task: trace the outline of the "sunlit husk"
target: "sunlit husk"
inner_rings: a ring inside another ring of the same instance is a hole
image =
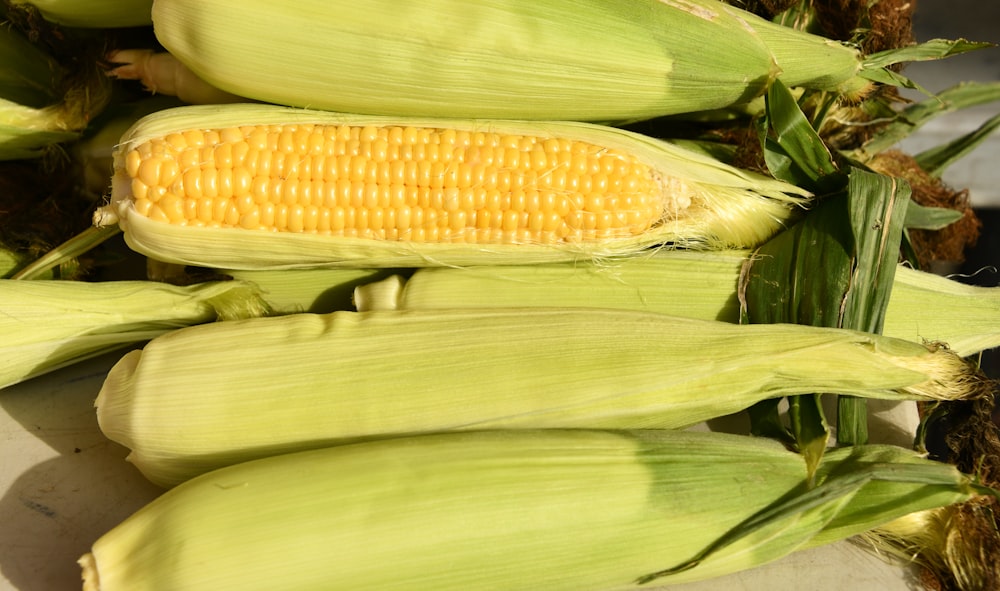
[[[337,111],[412,116],[558,120],[621,121],[718,108],[759,97],[777,75],[789,86],[802,85],[834,90],[868,85],[856,77],[862,66],[856,49],[772,23],[715,0],[622,0],[614,3],[549,0],[533,2],[440,0],[402,5],[397,2],[333,3],[317,0],[276,5],[265,0],[158,0],[152,11],[157,37],[164,47],[203,79],[226,92],[266,102]]]
[[[901,448],[876,447],[830,450],[820,467],[821,483],[828,475],[880,466],[934,473],[933,480],[901,478],[894,482],[869,483],[766,522],[690,569],[638,586],[638,578],[682,564],[764,507],[805,493],[806,469],[801,457],[774,441],[721,434],[662,431],[614,432],[546,430],[441,434],[364,443],[277,456],[217,470],[170,490],[97,540],[81,561],[87,591],[149,591],[166,588],[192,591],[338,589],[508,591],[621,591],[711,578],[765,564],[809,543],[830,524],[840,524],[836,538],[859,533],[904,514],[970,498],[966,480],[951,467],[931,463]],[[870,508],[865,501],[872,483],[884,486],[874,499],[890,493],[894,502]]]
[[[325,313],[351,308],[351,291],[361,281],[378,279],[378,272],[352,269],[312,270],[308,274],[291,272],[231,272],[234,281],[223,280],[180,286],[144,280],[91,282],[60,280],[0,280],[0,333],[5,335],[0,347],[0,388],[7,386],[104,353],[139,343],[178,328],[208,322],[304,312]]]
[[[594,306],[641,310],[697,318],[739,322],[740,303],[737,296],[740,271],[749,253],[744,251],[700,252],[662,250],[643,256],[601,264],[512,265],[502,268],[484,267],[420,269],[404,281],[389,278],[384,285],[359,287],[356,304],[381,309],[416,309],[518,306]],[[900,265],[897,269],[884,320],[883,334],[896,338],[941,343],[963,357],[1000,346],[1000,289],[973,285]],[[376,297],[372,289],[381,289]]]
[[[985,385],[974,369],[949,351],[857,332],[792,325],[739,325],[623,310],[596,309],[513,308],[488,310],[411,311],[301,315],[221,323],[177,330],[125,355],[109,373],[96,402],[100,427],[107,436],[132,450],[129,459],[152,481],[168,486],[215,467],[266,455],[345,441],[423,432],[493,428],[678,428],[739,411],[762,399],[814,392],[832,392],[895,400],[982,396]]]
[[[182,287],[143,281],[111,281],[105,282],[0,280],[0,331],[4,335],[0,365],[0,387],[4,387],[85,359],[132,344],[139,343],[179,327],[215,320],[221,316],[233,318],[260,315],[266,311],[266,304],[248,285],[235,282]]]
[[[64,111],[59,105],[40,108],[29,107],[0,99],[0,160],[16,160],[40,157],[49,146],[72,141],[80,136],[80,128],[73,129],[67,125]]]

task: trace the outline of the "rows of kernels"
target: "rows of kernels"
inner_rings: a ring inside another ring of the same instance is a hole
[[[665,209],[664,181],[648,166],[628,155],[580,141],[432,128],[356,126],[285,125],[180,132],[144,142],[127,152],[125,169],[131,179],[135,211],[152,219],[180,224],[313,233],[413,241],[534,242],[581,241],[639,234],[660,221]]]

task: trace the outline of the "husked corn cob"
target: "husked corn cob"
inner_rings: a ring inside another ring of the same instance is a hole
[[[115,160],[112,203],[98,214],[100,224],[119,222],[131,247],[158,260],[227,268],[347,265],[382,266],[530,262],[628,254],[664,242],[688,246],[753,246],[776,232],[804,199],[804,189],[743,171],[668,143],[618,129],[582,123],[551,123],[477,120],[407,119],[339,114],[259,105],[225,105],[175,108],[146,117],[124,136]]]
[[[515,0],[441,0],[413,3],[379,0],[360,3],[311,0],[282,4],[266,0],[157,0],[151,13],[159,43],[203,80],[227,92],[265,102],[336,111],[382,115],[589,121],[614,122],[720,108],[745,102],[763,94],[774,77],[791,86],[806,86],[855,95],[871,85],[859,76],[863,64],[859,52],[849,46],[773,23],[716,0],[541,0],[530,2]]]
[[[773,440],[720,434],[665,431],[629,432],[545,430],[455,433],[377,441],[276,456],[213,471],[165,493],[98,539],[81,561],[86,591],[224,591],[383,590],[432,589],[436,591],[597,591],[639,589],[715,577],[765,564],[803,547],[850,537],[910,512],[944,506],[987,494],[955,469],[899,447],[861,446],[828,451],[818,469],[815,488],[808,487],[805,461]],[[728,541],[704,557],[707,548],[728,536]]]
[[[170,486],[209,469],[261,456],[363,439],[448,430],[558,428],[680,428],[739,411],[761,400],[802,393],[829,392],[892,400],[960,399],[981,396],[987,382],[969,364],[946,349],[850,331],[794,325],[738,325],[625,310],[578,308],[512,308],[502,309],[400,311],[287,316],[197,326],[174,331],[126,354],[110,371],[96,401],[99,426],[106,436],[132,450],[129,458],[151,481]]]

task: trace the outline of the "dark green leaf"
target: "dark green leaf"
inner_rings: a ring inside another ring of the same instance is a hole
[[[800,108],[795,98],[786,86],[779,81],[775,81],[769,88],[766,98],[766,123],[768,130],[765,142],[765,160],[773,175],[818,193],[830,192],[839,181],[839,169],[832,154]]]
[[[933,230],[939,230],[957,221],[963,217],[963,213],[959,211],[952,209],[938,207],[924,206],[912,201],[907,208],[904,224],[906,228],[912,229]]]
[[[829,429],[821,405],[821,399],[819,395],[801,395],[789,397],[789,417],[793,433],[796,438],[796,447],[805,460],[810,485],[822,459],[829,442]]]
[[[865,161],[865,155],[877,154],[893,146],[930,121],[940,116],[967,108],[1000,100],[1000,81],[987,83],[973,82],[963,83],[942,91],[934,97],[922,102],[909,105],[896,116],[895,120],[868,141],[854,158]]]
[[[891,65],[907,62],[930,61],[942,59],[971,51],[993,47],[993,43],[983,42],[973,42],[963,39],[954,40],[934,39],[926,42],[871,54],[864,59],[863,69],[884,68]]]
[[[779,409],[781,399],[774,398],[761,401],[753,405],[747,410],[750,423],[750,434],[754,436],[771,438],[782,442],[790,446],[796,443],[791,432],[783,423]]]
[[[903,227],[910,196],[910,186],[902,180],[855,168],[849,175],[848,201],[850,213],[850,222],[855,244],[855,260],[850,289],[846,296],[843,328],[881,334],[885,310],[893,284]]]
[[[887,69],[871,69],[869,70],[862,70],[859,75],[862,77],[872,81],[891,86],[916,90],[928,96],[932,94],[914,81],[907,77]]]
[[[996,129],[1000,128],[1000,113],[988,120],[972,132],[949,142],[924,151],[914,156],[920,167],[933,176],[940,177],[948,166],[970,152],[991,135]]]

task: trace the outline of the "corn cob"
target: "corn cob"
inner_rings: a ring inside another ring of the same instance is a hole
[[[830,450],[817,472],[818,488],[807,489],[805,462],[775,441],[722,434],[662,431],[614,432],[548,430],[542,431],[452,433],[373,442],[281,455],[214,471],[167,492],[98,539],[82,560],[86,591],[233,590],[379,589],[600,591],[651,588],[638,582],[676,583],[706,579],[764,564],[805,546],[851,536],[908,513],[963,501],[981,492],[952,467],[924,459],[903,448],[874,446]],[[797,500],[820,499],[790,510]],[[702,554],[727,536],[714,553]]]
[[[715,0],[620,0],[616,2],[565,0],[537,1],[489,0],[472,3],[458,0],[402,4],[388,0],[359,3],[312,0],[281,4],[262,0],[157,0],[152,15],[157,38],[164,47],[203,80],[227,92],[259,101],[334,111],[405,116],[596,121],[623,121],[726,107],[761,95],[776,76],[788,86],[806,86],[858,95],[871,84],[859,77],[862,65],[858,51],[843,44],[781,26]]]
[[[618,129],[572,122],[467,121],[360,116],[259,105],[187,106],[160,112],[140,120],[123,138],[115,159],[112,203],[97,213],[98,225],[120,224],[130,247],[158,260],[211,267],[262,268],[337,266],[397,267],[454,264],[531,262],[623,255],[667,242],[685,246],[747,246],[761,242],[780,229],[805,199],[804,189],[737,169],[668,143]]]
[[[678,428],[739,411],[763,399],[808,392],[832,392],[892,400],[951,399],[981,396],[986,385],[975,369],[949,351],[858,332],[793,325],[737,325],[625,310],[536,308],[515,309],[382,312],[284,316],[195,326],[171,332],[124,356],[109,373],[96,401],[99,426],[106,436],[133,450],[128,458],[153,482],[169,486],[212,468],[265,455],[360,439],[423,432],[493,428]]]
[[[747,251],[701,252],[660,250],[653,254],[607,264],[580,264],[510,265],[501,269],[490,267],[438,268],[419,269],[405,280],[397,275],[356,288],[354,300],[358,310],[402,310],[495,307],[601,307],[647,311],[702,319],[740,322],[740,272],[749,255]],[[1000,288],[967,285],[951,279],[899,265],[895,270],[894,282],[884,318],[883,335],[918,342],[939,342],[964,358],[1000,345]]]

